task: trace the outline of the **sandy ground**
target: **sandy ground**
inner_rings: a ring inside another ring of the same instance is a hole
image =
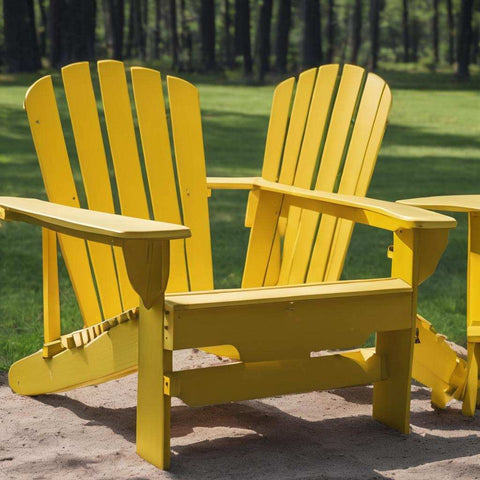
[[[161,472],[139,458],[135,452],[136,375],[95,387],[89,387],[65,393],[32,398],[17,396],[8,387],[6,374],[0,374],[0,479],[168,479],[309,479],[336,478],[340,479],[403,478],[415,479],[480,478],[480,420],[461,417],[460,403],[455,403],[444,412],[436,412],[430,406],[428,389],[413,386],[412,405],[412,434],[406,435],[399,434],[370,419],[372,389],[364,387],[296,395],[201,408],[189,408],[174,400],[172,411],[172,467],[170,472]],[[211,361],[192,351],[188,351],[174,361],[181,367],[189,363],[201,365]]]

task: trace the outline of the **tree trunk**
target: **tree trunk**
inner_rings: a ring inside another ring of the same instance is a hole
[[[180,13],[181,35],[181,43],[182,57],[186,57],[186,62],[180,61],[180,65],[179,67],[181,70],[185,68],[190,71],[193,69],[193,48],[192,35],[187,21],[186,10],[186,4],[185,0],[180,0]]]
[[[434,63],[436,67],[439,62],[439,0],[433,0],[433,16],[432,23],[433,45],[433,49]]]
[[[453,65],[455,58],[455,50],[454,45],[455,31],[454,20],[453,7],[452,0],[446,0],[447,6],[447,15],[448,37],[448,61],[450,65]]]
[[[177,21],[176,4],[176,0],[169,0],[169,22],[170,38],[170,42],[172,62],[172,68],[177,69],[178,67],[178,38]]]
[[[457,78],[460,80],[465,80],[469,78],[470,74],[469,69],[470,51],[472,32],[472,16],[473,0],[462,0],[459,19],[459,33],[457,49]]]
[[[279,2],[275,48],[275,68],[278,73],[285,73],[287,70],[287,63],[289,40],[289,36],[291,24],[291,0],[282,0]]]
[[[136,56],[143,60],[145,59],[145,49],[146,45],[145,38],[145,32],[143,23],[142,4],[142,0],[130,0],[129,21],[129,25],[127,49],[127,57],[132,58],[130,57]]]
[[[335,50],[335,32],[336,28],[335,7],[334,0],[328,0],[327,21],[327,52],[326,59],[327,63],[333,63],[334,56]]]
[[[104,33],[104,41],[107,52],[108,57],[113,56],[113,37],[111,16],[111,12],[108,4],[110,0],[101,0],[102,6],[103,19]]]
[[[149,27],[149,0],[142,0],[141,5],[141,16],[140,20],[141,24],[142,40],[142,51],[144,60],[152,58],[152,51],[151,47],[152,43],[151,33],[152,31]]]
[[[473,64],[477,64],[478,62],[479,47],[480,37],[480,22],[476,21],[472,32],[472,40],[471,63]]]
[[[233,47],[232,43],[231,26],[230,1],[231,0],[224,0],[224,53],[225,51],[224,59],[225,63],[228,68],[233,68],[234,66]]]
[[[271,24],[272,14],[272,0],[260,0],[258,19],[258,26],[256,36],[256,60],[258,77],[259,81],[263,81],[266,73],[269,71],[270,41]]]
[[[408,0],[403,0],[403,14],[402,18],[403,40],[403,61],[406,63],[410,61],[410,43],[409,20],[409,9]]]
[[[45,0],[38,0],[38,3],[40,14],[41,25],[39,29],[39,36],[38,34],[39,42],[39,49],[40,57],[46,56],[46,50],[47,28],[47,12],[45,4]]]
[[[134,36],[137,47],[137,54],[143,62],[146,58],[146,34],[144,22],[144,12],[143,14],[144,6],[144,2],[141,0],[135,0],[136,5],[134,22],[135,28],[135,32]]]
[[[380,9],[380,0],[370,0],[370,46],[369,69],[372,71],[376,71],[378,66],[379,40],[379,31]]]
[[[124,25],[125,20],[124,5],[124,0],[107,0],[107,4],[110,23],[112,47],[112,54],[114,59],[118,60],[122,60],[123,56],[123,47]]]
[[[244,75],[250,75],[252,72],[252,64],[250,32],[250,5],[249,0],[235,0],[235,53],[243,56],[243,67]]]
[[[301,56],[302,66],[306,68],[315,67],[322,63],[323,59],[321,39],[320,7],[318,0],[303,0],[302,10],[303,28]]]
[[[5,57],[7,68],[9,72],[29,72],[38,70],[41,66],[40,57],[35,27],[34,7],[33,0],[3,0]]]
[[[50,51],[50,58],[51,66],[56,68],[73,62],[86,61],[91,61],[95,59],[95,37],[96,15],[96,0],[83,0],[79,2],[75,0],[51,0],[49,8],[49,24],[48,31]]]
[[[362,0],[355,0],[353,15],[352,24],[352,45],[351,58],[350,60],[352,64],[358,64],[358,55],[361,43],[362,21]]]
[[[160,58],[160,51],[161,29],[160,25],[161,23],[161,17],[162,5],[161,0],[154,0],[155,16],[154,32],[153,41],[154,42],[153,49],[153,55],[155,59]]]
[[[413,18],[411,22],[412,29],[411,34],[412,32],[411,39],[411,61],[416,63],[419,59],[419,51],[420,31],[420,27],[418,18]]]
[[[61,64],[62,46],[61,40],[62,36],[62,12],[63,0],[50,0],[49,4],[47,22],[47,29],[48,45],[50,66],[54,68],[58,67]]]
[[[215,56],[215,7],[214,0],[201,0],[200,7],[200,26],[201,48],[202,69],[209,71],[216,69]]]

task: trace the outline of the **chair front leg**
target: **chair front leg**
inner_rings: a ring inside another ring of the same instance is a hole
[[[476,212],[469,212],[469,221],[468,253],[467,276],[467,376],[464,399],[462,409],[462,414],[466,416],[474,416],[477,404],[477,399],[479,383],[478,378],[479,372],[480,350],[480,299],[478,293],[480,289],[480,215]]]
[[[123,249],[128,275],[134,289],[140,296],[140,305],[138,331],[138,380],[137,403],[137,453],[143,458],[159,468],[166,470],[170,467],[170,397],[164,394],[164,374],[172,370],[172,352],[164,350],[164,295],[169,275],[169,241],[154,242],[146,240],[126,242]]]
[[[164,373],[172,371],[172,352],[163,349],[164,335],[164,305],[163,298],[148,310],[141,304],[139,317],[138,346],[139,351],[138,362],[137,422],[136,431],[137,438],[136,443],[137,453],[146,460],[161,469],[168,470],[170,465],[170,419],[171,397],[164,394]]]
[[[467,344],[467,375],[464,399],[463,398],[462,413],[463,415],[473,417],[475,414],[477,403],[478,380],[480,352],[480,344],[476,342],[469,342]]]
[[[409,433],[411,379],[416,321],[417,299],[418,286],[435,271],[436,266],[446,246],[448,238],[448,231],[438,229],[416,229],[408,230],[400,229],[394,233],[394,245],[392,261],[392,277],[402,279],[412,287],[411,306],[410,312],[411,328],[406,330],[377,333],[376,351],[385,358],[388,378],[374,385],[373,413],[374,418],[404,433]]]
[[[416,317],[416,308],[418,265],[418,240],[416,232],[412,230],[402,230],[394,233],[394,246],[392,262],[392,277],[403,279],[413,287],[410,312],[411,328],[406,330],[378,332],[376,338],[376,353],[382,356],[385,360],[385,365],[388,375],[387,379],[374,384],[373,403],[373,418],[403,433],[409,433],[411,376],[413,360],[413,354]]]

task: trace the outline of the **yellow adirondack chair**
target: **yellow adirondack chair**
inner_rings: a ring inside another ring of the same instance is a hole
[[[190,84],[173,76],[167,79],[172,134],[175,149],[176,169],[172,165],[168,125],[159,72],[144,68],[131,68],[132,83],[148,186],[143,178],[124,66],[117,61],[101,61],[98,70],[105,120],[122,217],[114,214],[114,194],[110,182],[103,139],[88,64],[80,63],[64,67],[62,74],[88,206],[81,210],[67,152],[50,76],[40,79],[27,92],[25,105],[49,201],[0,197],[0,219],[32,222],[43,226],[45,348],[11,366],[9,384],[19,394],[34,395],[94,384],[127,374],[138,369],[137,452],[160,469],[169,467],[169,420],[171,396],[177,396],[189,405],[203,405],[353,385],[374,384],[373,417],[402,432],[409,431],[410,382],[418,285],[433,272],[455,221],[448,217],[411,207],[365,198],[386,124],[391,101],[390,90],[382,79],[355,66],[326,65],[300,74],[294,94],[295,78],[284,81],[275,89],[261,178],[206,178],[198,91]],[[245,223],[251,230],[241,290],[213,290],[213,282],[208,207],[209,191],[215,189],[250,189]],[[394,232],[392,278],[338,282],[355,221]],[[86,324],[80,331],[61,336],[57,276],[57,238]],[[236,364],[172,372],[172,351],[196,346],[241,360]],[[359,346],[376,331],[376,349],[361,350]],[[324,349],[341,351],[311,359],[310,352]],[[149,200],[155,221],[149,220]]]
[[[447,403],[453,398],[463,401],[462,412],[464,416],[474,416],[476,408],[480,403],[478,395],[479,381],[480,339],[480,297],[478,293],[480,286],[480,195],[459,195],[453,196],[427,197],[400,201],[401,203],[420,207],[431,210],[468,213],[469,230],[468,235],[467,280],[467,361],[459,357],[445,341],[445,337],[437,334],[429,322],[419,315],[417,319],[420,343],[415,347],[415,359],[413,373],[416,379],[432,388],[432,403],[439,408],[445,408]]]

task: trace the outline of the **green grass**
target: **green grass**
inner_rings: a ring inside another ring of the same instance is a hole
[[[392,86],[394,103],[389,125],[368,196],[390,200],[435,194],[479,193],[480,169],[480,77],[476,76],[467,84],[458,85],[447,73],[432,74],[425,72],[410,73],[391,69],[381,74]],[[260,172],[264,143],[273,86],[248,86],[234,80],[199,77],[194,79],[201,91],[208,175],[234,176],[256,175]],[[22,224],[10,223],[0,227],[0,368],[7,368],[13,361],[40,348],[42,340],[41,238],[39,228]],[[25,115],[21,107],[25,91],[35,76],[0,77],[0,194],[46,198]],[[459,226],[451,235],[448,248],[436,272],[420,289],[419,312],[430,320],[437,329],[459,343],[465,343],[466,217],[458,215]],[[215,282],[217,287],[239,286],[249,231],[242,226],[247,196],[242,192],[216,192],[211,200],[212,234],[214,241]],[[385,256],[392,235],[357,225],[344,271],[344,279],[389,276],[390,261]],[[62,323],[65,330],[81,326],[78,312],[66,273],[61,269],[62,305]],[[71,132],[66,132],[71,145]]]

